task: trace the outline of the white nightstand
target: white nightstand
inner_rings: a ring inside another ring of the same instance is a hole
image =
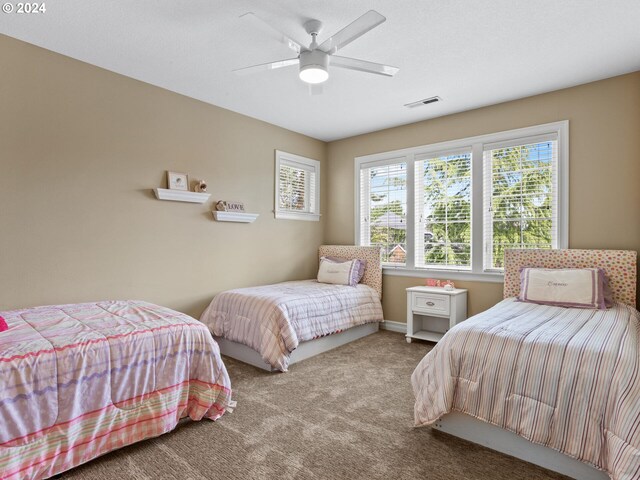
[[[449,329],[467,318],[467,289],[455,289],[448,291],[441,287],[434,287],[418,286],[405,289],[407,293],[407,330],[406,339],[409,344],[413,338],[435,342],[439,341]]]

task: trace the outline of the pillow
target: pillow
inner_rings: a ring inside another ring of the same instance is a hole
[[[0,316],[0,332],[2,332],[8,330],[8,326],[4,318]]]
[[[608,277],[607,277],[606,273],[603,269],[599,269],[603,282],[603,292],[605,307],[609,308],[613,306],[613,293],[610,286]]]
[[[557,269],[529,268],[523,267],[521,271],[521,283],[519,301],[549,305],[571,307],[605,309],[604,290],[604,272],[597,268],[571,269]]]
[[[366,260],[356,259],[359,263],[358,275],[356,283],[360,283],[360,282],[364,276],[365,271],[367,262]],[[332,262],[337,263],[341,263],[346,262],[352,260],[352,259],[340,257],[327,256],[326,259]]]
[[[330,260],[325,257],[321,257],[317,278],[318,282],[323,283],[356,286],[360,265],[360,261],[356,259],[338,263]]]

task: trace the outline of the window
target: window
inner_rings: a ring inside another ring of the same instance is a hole
[[[383,247],[383,260],[387,273],[416,276],[430,276],[457,279],[474,278],[501,281],[503,251],[508,248],[567,248],[568,166],[568,121],[521,129],[356,158],[356,187],[359,197],[356,207],[356,242],[362,245],[379,245]]]
[[[417,267],[453,268],[471,269],[471,151],[465,151],[458,153],[451,152],[440,155],[417,155],[415,163],[416,234],[416,252],[415,263]]]
[[[360,218],[361,245],[381,246],[383,262],[396,265],[405,265],[406,259],[406,236],[407,218],[406,214],[407,192],[407,162],[392,162],[378,166],[374,164],[360,170],[361,181],[360,200],[362,214]]]
[[[543,139],[531,139],[524,145],[522,140],[513,145],[487,145],[484,152],[485,180],[485,218],[484,241],[485,250],[484,265],[485,270],[498,270],[503,268],[504,250],[508,248],[536,248],[549,249],[558,247],[557,234],[557,193],[556,176],[557,160],[557,140],[554,135]]]
[[[275,205],[275,217],[279,219],[289,219],[319,221],[320,216],[319,210],[320,178],[320,163],[315,160],[276,150]]]

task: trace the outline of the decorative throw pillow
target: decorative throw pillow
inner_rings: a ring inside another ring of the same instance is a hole
[[[342,262],[334,262],[324,257],[321,258],[317,278],[317,282],[323,283],[356,286],[359,269],[359,261],[358,259]]]
[[[567,269],[521,268],[521,284],[519,301],[548,305],[583,308],[605,309],[603,272],[599,268]]]
[[[359,267],[358,272],[357,279],[356,283],[360,283],[364,275],[366,267],[367,261],[362,259],[356,259],[359,263]],[[332,262],[337,263],[341,263],[353,260],[348,258],[328,256],[327,255],[326,259]]]
[[[613,306],[613,293],[610,286],[608,278],[604,269],[599,269],[603,283],[603,289],[604,303],[606,308],[609,308]]]
[[[0,332],[2,332],[8,330],[8,326],[4,318],[0,316]]]

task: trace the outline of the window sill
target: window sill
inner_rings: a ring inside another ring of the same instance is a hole
[[[311,221],[320,221],[320,214],[297,212],[288,212],[278,211],[274,213],[276,219],[296,220]]]
[[[468,272],[457,270],[411,269],[413,268],[383,266],[383,275],[419,278],[429,278],[445,280],[473,281],[495,283],[504,283],[504,273],[495,273],[491,272],[481,273]]]

